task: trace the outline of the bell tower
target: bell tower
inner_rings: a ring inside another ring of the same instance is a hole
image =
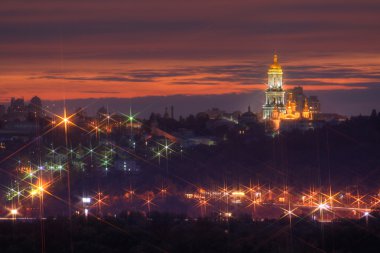
[[[268,70],[268,77],[267,88],[265,92],[265,103],[263,106],[263,119],[273,119],[273,112],[276,107],[276,113],[286,113],[285,98],[285,92],[283,88],[283,72],[281,67],[278,61],[278,55],[274,53],[273,61]]]

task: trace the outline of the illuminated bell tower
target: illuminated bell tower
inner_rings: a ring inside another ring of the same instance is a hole
[[[273,119],[273,113],[275,108],[276,108],[275,112],[282,114],[286,113],[285,98],[285,92],[283,88],[282,78],[283,72],[281,67],[278,62],[278,57],[276,53],[274,56],[273,64],[269,66],[268,73],[268,81],[267,85],[268,85],[267,89],[265,92],[265,103],[263,106],[263,119]]]

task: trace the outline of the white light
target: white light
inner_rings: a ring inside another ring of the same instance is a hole
[[[369,216],[369,212],[365,211],[367,212],[364,212],[364,216]]]
[[[327,210],[329,207],[326,203],[322,203],[318,205],[318,209],[323,210]]]
[[[83,197],[82,200],[83,203],[91,203],[91,198],[87,197]]]
[[[13,209],[11,210],[10,211],[11,215],[17,215],[18,214],[18,210],[17,209]]]
[[[84,213],[87,218],[88,215],[88,209],[84,209]]]

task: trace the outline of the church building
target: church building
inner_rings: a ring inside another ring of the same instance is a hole
[[[319,114],[320,106],[317,96],[310,96],[310,102],[308,97],[304,95],[302,87],[294,87],[293,89],[285,90],[283,86],[283,71],[281,66],[278,62],[278,57],[275,53],[273,61],[268,70],[268,79],[267,88],[265,92],[265,103],[262,108],[262,114],[263,120],[269,120],[273,122],[275,130],[279,129],[281,122],[298,120],[308,121],[313,119],[315,114]]]
[[[281,67],[278,61],[278,57],[275,53],[273,64],[269,66],[268,73],[268,87],[265,93],[265,103],[263,106],[263,120],[276,118],[282,113],[286,113],[285,100],[285,91],[283,88],[283,72]]]

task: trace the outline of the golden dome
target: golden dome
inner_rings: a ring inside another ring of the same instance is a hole
[[[279,63],[278,62],[278,55],[276,54],[274,54],[273,64],[271,64],[268,70],[268,73],[271,73],[282,74],[282,69]]]

